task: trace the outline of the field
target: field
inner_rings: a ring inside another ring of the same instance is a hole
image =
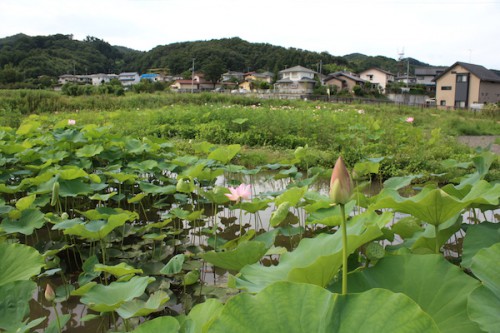
[[[52,92],[4,91],[0,93],[0,282],[0,331],[81,332],[495,332],[500,323],[493,310],[500,305],[500,280],[496,270],[500,259],[499,214],[500,187],[497,155],[486,150],[477,151],[456,141],[459,134],[500,135],[500,127],[494,115],[382,105],[343,105],[306,101],[269,101],[216,94],[172,95],[83,96],[71,98]]]

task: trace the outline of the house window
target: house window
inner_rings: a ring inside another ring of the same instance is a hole
[[[442,85],[441,90],[452,90],[452,87],[450,86],[443,86]]]
[[[456,82],[467,82],[467,74],[457,74],[456,78],[457,78]]]
[[[440,100],[440,106],[446,106],[446,100]]]
[[[466,104],[465,106],[465,101],[456,101],[455,103],[455,107],[460,108],[465,108]]]
[[[371,75],[367,75],[368,78],[371,82],[373,79],[373,75],[369,74]]]

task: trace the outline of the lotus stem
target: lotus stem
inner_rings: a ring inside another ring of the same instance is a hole
[[[438,237],[439,225],[435,225],[435,238],[436,242],[435,247],[435,252],[436,254],[440,254],[440,250],[439,241]]]
[[[339,204],[340,206],[342,218],[342,222],[341,226],[342,230],[342,244],[343,248],[342,255],[343,260],[342,269],[342,293],[344,296],[347,292],[347,273],[348,267],[347,261],[348,257],[347,250],[347,229],[346,225],[345,206],[344,204]]]
[[[59,333],[62,333],[62,330],[59,316],[56,306],[56,302],[52,301],[52,306],[53,306],[56,317],[58,329]]]

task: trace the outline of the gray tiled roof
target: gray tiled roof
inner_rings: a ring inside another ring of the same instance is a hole
[[[496,82],[500,83],[500,76],[494,71],[486,69],[484,66],[478,65],[462,62],[457,62],[451,66],[447,68],[447,70],[442,73],[434,79],[435,81],[446,73],[448,72],[458,65],[463,67],[473,74],[478,77],[481,81]]]

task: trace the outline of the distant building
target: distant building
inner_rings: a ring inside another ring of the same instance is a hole
[[[373,67],[359,73],[360,78],[365,80],[379,87],[381,92],[385,93],[386,87],[389,83],[395,82],[395,75],[387,71],[377,68]]]
[[[259,73],[255,72],[249,72],[244,74],[244,81],[238,86],[242,89],[249,90],[247,91],[252,91],[258,89],[258,86],[255,86],[260,82],[265,82],[269,84],[271,84],[273,80],[274,74],[270,72]]]
[[[335,72],[337,73],[332,73],[327,76],[324,80],[324,85],[329,86],[336,86],[338,91],[345,90],[352,93],[355,86],[359,86],[363,87],[365,85],[366,81],[352,73],[344,72]]]
[[[138,73],[136,72],[123,72],[118,75],[118,79],[122,84],[124,86],[130,86],[136,84],[140,82],[140,77]]]
[[[436,103],[439,108],[468,108],[479,107],[485,103],[496,103],[500,102],[500,77],[497,71],[489,70],[482,66],[463,62],[456,62],[435,78],[436,86]]]
[[[117,79],[118,77],[118,75],[114,74],[104,74],[100,73],[98,74],[94,74],[90,75],[92,81],[92,85],[96,85],[97,86],[103,84],[108,83],[113,79]]]
[[[434,80],[435,78],[446,70],[446,67],[416,67],[415,70],[416,84],[426,86],[426,92],[434,96],[436,89],[436,84]]]
[[[87,75],[79,75],[65,74],[60,76],[59,75],[58,83],[62,85],[69,83],[82,84],[91,84],[92,80],[91,76]]]
[[[161,81],[161,76],[159,74],[153,73],[152,73],[141,74],[140,78],[141,82],[143,80],[148,80],[152,82],[156,82]]]
[[[295,66],[288,69],[283,70],[279,72],[280,78],[276,83],[277,92],[285,94],[312,94],[316,82],[314,78],[316,74],[316,72],[310,69],[300,66]]]

